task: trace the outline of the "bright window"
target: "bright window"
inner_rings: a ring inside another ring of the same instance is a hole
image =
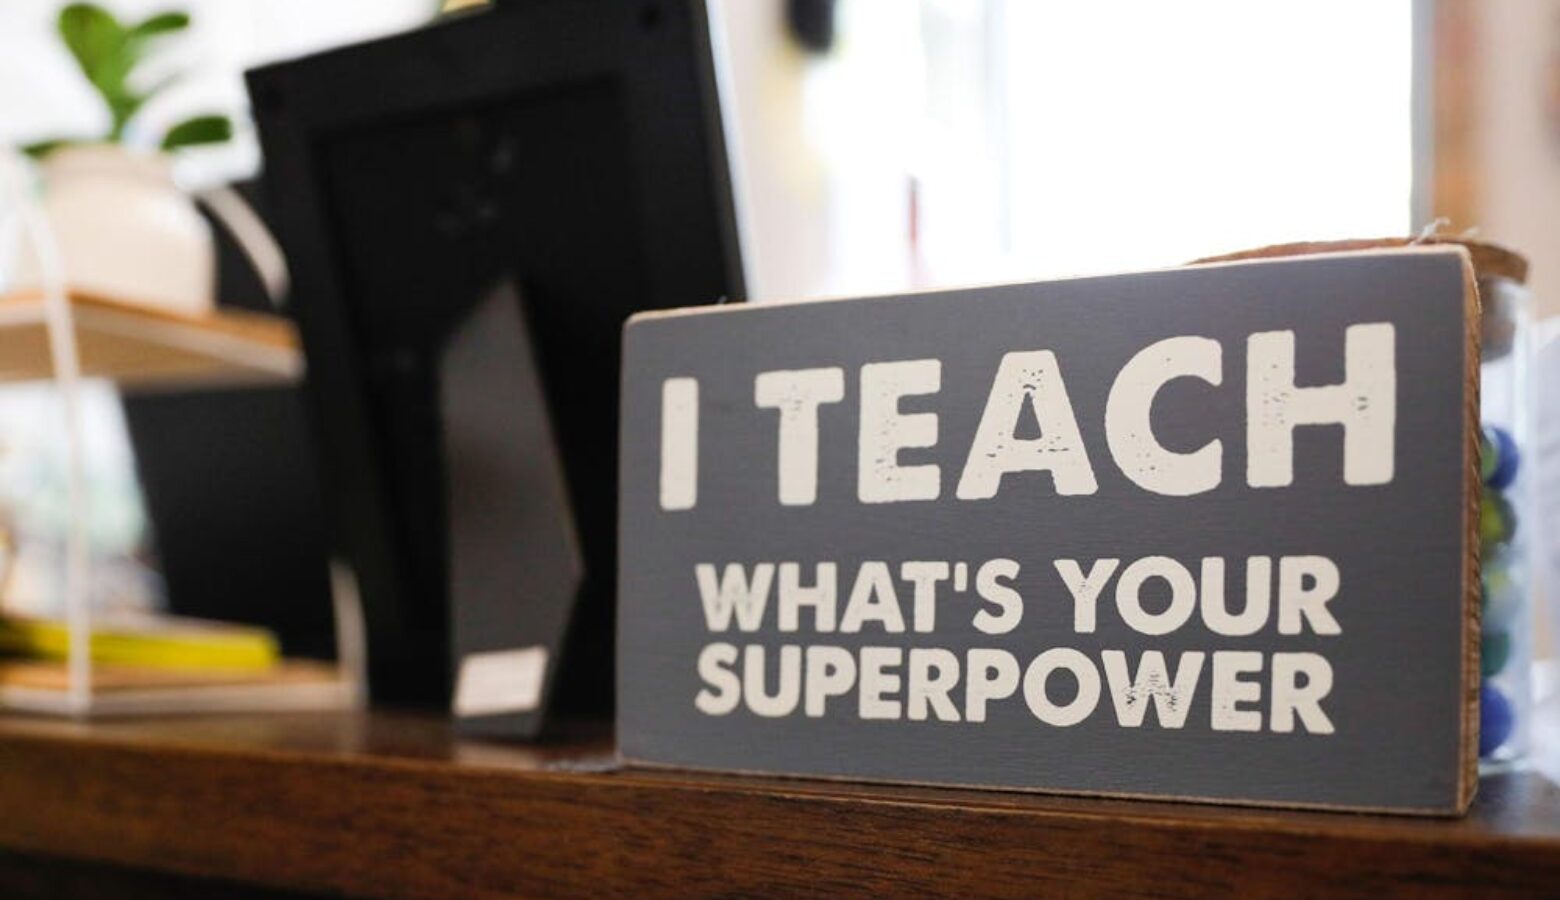
[[[1002,3],[1010,250],[1020,266],[1041,274],[1107,271],[1174,264],[1202,255],[1279,241],[1402,234],[1411,227],[1411,21],[1409,0],[1273,2],[1205,0],[1198,2]]]

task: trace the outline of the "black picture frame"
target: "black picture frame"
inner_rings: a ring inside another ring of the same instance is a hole
[[[701,0],[659,0],[637,3],[537,0],[444,20],[425,29],[251,71],[247,80],[264,155],[264,187],[293,276],[291,311],[300,326],[333,544],[353,566],[364,602],[371,693],[376,703],[443,706],[450,701],[452,669],[440,450],[436,385],[422,383],[438,358],[438,342],[499,277],[512,276],[523,294],[587,572],[565,652],[569,674],[555,697],[567,709],[610,709],[617,489],[616,436],[621,324],[633,311],[743,299],[744,283],[707,19]]]

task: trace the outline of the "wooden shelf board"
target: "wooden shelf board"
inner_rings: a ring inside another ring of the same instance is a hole
[[[270,668],[203,669],[133,666],[99,662],[93,664],[90,680],[94,691],[108,693],[149,690],[218,687],[259,684],[290,685],[338,681],[340,676],[333,665],[309,660],[285,660]],[[69,689],[69,671],[65,662],[22,659],[0,659],[0,688],[17,687],[64,693]]]
[[[1534,895],[1560,885],[1560,789],[1535,771],[1486,777],[1471,815],[1455,820],[1296,812],[615,769],[606,735],[532,747],[458,740],[438,719],[374,713],[193,717],[89,724],[25,718],[0,719],[0,847],[18,853],[79,859],[288,888],[356,894],[441,897],[517,892],[535,895],[925,892],[958,894],[1153,893],[1159,895]]]
[[[72,707],[67,667],[61,662],[14,660],[0,660],[0,709],[57,715],[80,715],[94,718],[141,714],[182,714],[230,710],[260,711],[339,710],[357,708],[356,690],[333,665],[307,660],[285,660],[273,668],[250,670],[192,670],[133,667],[100,663],[93,665],[91,703],[85,712]]]
[[[228,310],[197,317],[165,312],[84,293],[73,293],[71,298],[83,375],[112,380],[125,389],[185,389],[296,382],[303,372],[303,361],[293,323],[280,316]],[[47,380],[53,375],[42,294],[26,292],[0,296],[0,383]]]

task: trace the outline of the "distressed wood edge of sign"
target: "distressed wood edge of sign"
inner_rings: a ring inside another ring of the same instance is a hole
[[[1479,702],[1481,621],[1478,529],[1482,482],[1479,465],[1481,332],[1482,308],[1473,251],[1465,242],[1403,244],[1391,239],[1312,244],[1277,245],[1189,263],[1199,268],[1260,265],[1306,259],[1415,255],[1454,255],[1459,259],[1463,285],[1463,490],[1462,617],[1460,734],[1458,768],[1451,807],[1400,807],[1218,798],[1202,796],[923,781],[689,766],[637,758],[619,747],[615,759],[623,767],[827,781],[837,783],[901,785],[1005,791],[1029,794],[1212,804],[1244,807],[1429,816],[1461,816],[1467,814],[1478,789]],[[759,304],[728,304],[645,311],[633,315],[624,323],[624,332],[640,323],[682,316],[745,311],[875,298],[819,297]],[[1011,281],[877,295],[877,299],[936,294],[1009,285]],[[1177,271],[1184,266],[1119,273],[1127,275]],[[623,635],[617,635],[618,654],[621,659]],[[1092,275],[1079,278],[1116,277]]]
[[[1464,248],[1469,253],[1476,277],[1501,277],[1525,284],[1529,269],[1529,261],[1525,256],[1503,245],[1471,238],[1444,236],[1422,237],[1392,237],[1283,243],[1201,258],[1187,265],[1198,265],[1286,257],[1311,256],[1354,251],[1402,249],[1436,246]]]
[[[1479,688],[1481,679],[1482,593],[1479,529],[1482,482],[1480,459],[1482,331],[1482,305],[1473,255],[1465,248],[1459,248],[1463,256],[1465,339],[1464,364],[1464,504],[1465,510],[1463,563],[1464,587],[1463,671],[1462,750],[1458,795],[1459,813],[1466,813],[1478,788],[1478,755],[1480,736]]]

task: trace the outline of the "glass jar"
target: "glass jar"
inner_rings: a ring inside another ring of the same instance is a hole
[[[1479,522],[1481,550],[1481,614],[1480,759],[1483,770],[1500,769],[1522,759],[1529,749],[1532,706],[1532,554],[1536,548],[1532,494],[1537,482],[1533,468],[1534,406],[1529,372],[1532,297],[1524,284],[1527,262],[1512,252],[1479,242],[1466,243],[1473,255],[1482,311],[1481,413],[1482,424],[1481,463],[1482,489]]]

